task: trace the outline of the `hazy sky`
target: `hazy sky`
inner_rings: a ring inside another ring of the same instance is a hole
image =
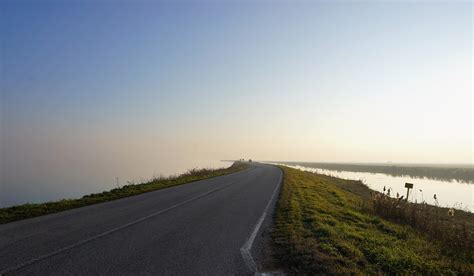
[[[55,1],[1,1],[0,6],[1,71],[0,126],[1,179],[3,188],[39,180],[83,185],[97,181],[115,181],[115,175],[127,178],[149,177],[153,174],[178,172],[188,167],[212,165],[218,160],[244,157],[265,160],[376,162],[473,163],[472,30],[473,4],[469,2],[297,2],[268,1],[257,3],[246,1],[181,2]]]

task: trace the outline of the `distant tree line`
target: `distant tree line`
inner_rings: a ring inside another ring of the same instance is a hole
[[[427,166],[414,166],[392,165],[375,165],[353,164],[322,163],[298,162],[284,162],[284,164],[293,165],[297,165],[316,168],[339,171],[362,172],[387,174],[393,176],[407,176],[415,178],[426,178],[438,180],[449,181],[455,180],[464,183],[470,183],[474,184],[474,167],[449,167],[435,166],[431,167]]]

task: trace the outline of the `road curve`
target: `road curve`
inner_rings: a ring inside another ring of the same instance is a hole
[[[255,272],[252,264],[245,252],[252,241],[252,237],[258,237],[256,230],[262,221],[262,216],[267,210],[271,212],[269,201],[275,201],[283,173],[279,168],[267,165],[253,163],[248,169],[235,173],[126,198],[26,220],[0,225],[0,274],[27,275],[102,274],[217,275],[249,275]]]

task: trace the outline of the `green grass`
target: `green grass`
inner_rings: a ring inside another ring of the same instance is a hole
[[[218,169],[193,169],[178,176],[164,177],[155,178],[146,183],[138,184],[131,184],[118,188],[112,190],[94,194],[86,195],[79,199],[65,199],[58,201],[49,202],[37,204],[27,204],[0,209],[0,224],[62,211],[89,205],[118,199],[170,187],[223,175],[239,171],[248,167],[245,163],[236,162],[228,168]]]
[[[368,212],[361,206],[370,196],[370,189],[359,182],[339,179],[283,167],[284,181],[275,212],[272,234],[275,257],[282,267],[290,274],[425,274],[473,274],[473,259],[460,258],[446,253],[442,244],[407,225],[403,225],[388,221]]]

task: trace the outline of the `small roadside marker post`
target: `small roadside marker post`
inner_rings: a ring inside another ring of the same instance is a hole
[[[413,188],[413,184],[411,183],[405,183],[405,188],[407,188],[406,202],[407,200],[408,202],[409,190]]]

